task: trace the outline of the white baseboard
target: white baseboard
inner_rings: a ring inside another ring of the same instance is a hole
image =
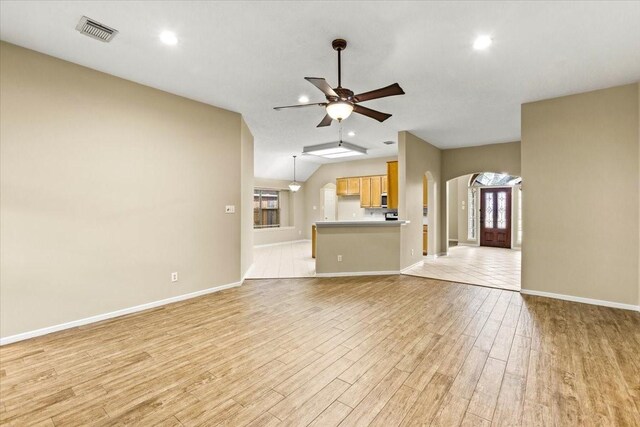
[[[0,339],[0,346],[52,333],[105,320],[154,308],[168,304],[185,300],[197,297],[235,287],[240,286],[243,282],[234,282],[186,294],[176,296],[115,311],[68,322],[27,332],[5,337]]]
[[[401,273],[405,273],[404,272],[409,270],[419,265],[422,265],[424,261],[422,260],[419,261],[401,270]]]
[[[305,242],[309,242],[312,240],[308,239],[297,239],[299,240],[295,240],[280,242],[268,244],[256,245],[252,246],[255,248],[262,248],[266,247],[283,245],[288,244]]]
[[[593,299],[568,295],[525,289],[521,289],[521,294],[544,297],[563,300],[594,305],[636,311],[640,311],[640,306],[615,302],[611,301]]]
[[[321,277],[319,278],[328,277],[339,277],[358,276],[381,275],[397,275],[402,273],[399,271],[363,271],[359,272],[346,272],[324,273],[316,273],[316,277]]]

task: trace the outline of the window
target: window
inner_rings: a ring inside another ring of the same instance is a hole
[[[513,186],[518,185],[522,182],[522,178],[517,176],[513,176],[506,174],[492,173],[490,172],[480,173],[471,178],[471,185],[476,186]]]
[[[269,228],[280,227],[280,212],[279,193],[277,190],[255,189],[254,192],[254,228]]]
[[[520,245],[522,242],[522,194],[522,189],[521,186],[518,190],[518,203],[517,234],[517,241]]]
[[[468,207],[468,240],[476,240],[476,224],[477,212],[478,210],[476,204],[476,194],[478,190],[475,188],[468,188],[468,199],[467,203]]]

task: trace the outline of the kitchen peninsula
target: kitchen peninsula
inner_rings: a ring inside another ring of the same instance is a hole
[[[398,274],[400,270],[400,260],[401,228],[409,221],[398,220],[394,221],[322,221],[316,222],[316,276],[328,276],[378,274]]]

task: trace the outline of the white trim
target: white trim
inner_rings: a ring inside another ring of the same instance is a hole
[[[421,260],[401,270],[401,273],[405,273],[404,272],[409,270],[419,265],[422,265],[424,262],[424,260]]]
[[[241,283],[243,283],[253,270],[255,265],[253,262],[248,269],[246,271],[243,276],[241,280]]]
[[[306,242],[310,242],[312,240],[308,239],[298,239],[300,240],[295,240],[280,242],[275,243],[258,245],[254,245],[253,248],[260,248],[274,246],[289,244],[296,243]]]
[[[360,272],[346,272],[324,273],[316,273],[316,277],[340,277],[357,276],[380,275],[397,275],[402,273],[399,271],[362,271]]]
[[[453,242],[458,242],[458,239],[453,239],[449,238],[448,241]]]
[[[72,321],[10,336],[0,338],[0,346],[56,332],[101,321],[121,316],[146,310],[164,305],[189,299],[235,287],[240,286],[243,282],[234,282],[186,294],[176,296],[127,308]]]
[[[476,247],[479,247],[479,244],[474,242],[458,242],[458,245],[456,246]]]
[[[640,311],[640,306],[638,305],[627,304],[616,302],[603,300],[599,300],[575,296],[559,294],[534,290],[522,289],[519,291],[524,294],[563,300],[587,304],[596,305],[614,308],[636,311]]]

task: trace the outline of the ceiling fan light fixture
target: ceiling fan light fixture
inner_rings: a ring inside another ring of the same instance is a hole
[[[343,101],[335,101],[329,103],[326,107],[326,111],[329,116],[335,120],[341,121],[349,117],[352,112],[354,108],[353,104]]]

